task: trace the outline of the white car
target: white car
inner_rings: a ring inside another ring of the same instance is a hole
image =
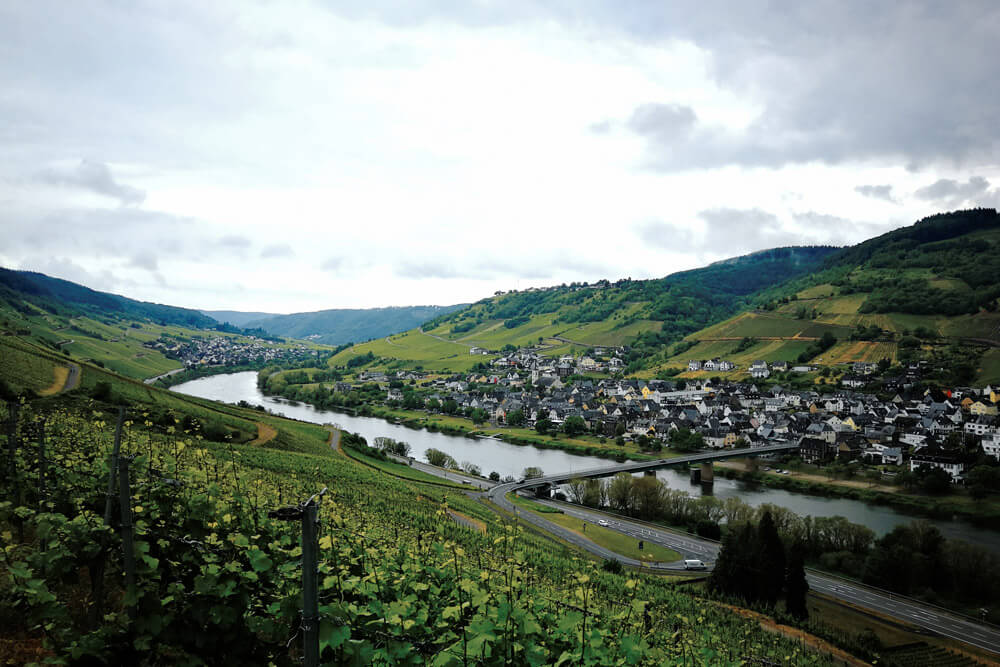
[[[706,570],[707,568],[704,562],[700,560],[694,559],[685,559],[684,562],[684,568],[687,570]]]
[[[599,526],[606,527],[610,525],[608,521],[603,519],[602,519],[597,522]]]

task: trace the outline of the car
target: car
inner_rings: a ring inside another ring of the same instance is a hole
[[[766,466],[762,469],[765,471],[769,471],[772,469],[768,466]]]
[[[780,473],[784,475],[788,475],[789,473],[789,471],[788,470],[784,470]]]
[[[684,559],[684,566],[685,570],[705,570],[708,568],[703,561],[696,559]]]
[[[600,519],[597,523],[599,524],[598,525],[603,527],[607,527],[610,525],[608,521],[603,519]]]

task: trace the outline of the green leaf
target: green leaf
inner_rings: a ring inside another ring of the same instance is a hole
[[[345,625],[335,625],[326,621],[321,621],[319,630],[320,652],[328,648],[335,649],[339,648],[342,644],[350,638],[351,632],[350,627]]]

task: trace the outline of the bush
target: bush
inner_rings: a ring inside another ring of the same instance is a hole
[[[110,383],[106,381],[99,381],[94,387],[91,392],[91,396],[96,400],[107,402],[111,401],[112,391]]]

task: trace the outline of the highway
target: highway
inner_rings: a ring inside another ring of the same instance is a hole
[[[808,571],[807,577],[811,590],[859,607],[902,621],[927,631],[963,642],[1000,654],[1000,629],[903,597],[815,571]],[[718,542],[670,530],[642,522],[564,502],[536,500],[541,503],[557,507],[566,514],[594,524],[603,519],[608,522],[609,528],[643,541],[655,543],[679,552],[683,557],[700,559],[710,566],[716,559],[720,547]],[[521,511],[505,497],[509,492],[529,487],[531,483],[515,483],[497,485],[485,494],[492,502],[523,520],[574,545],[606,559],[616,559],[625,564],[659,570],[683,570],[683,562],[659,565],[652,567],[608,551],[574,532],[548,521],[538,514]]]

